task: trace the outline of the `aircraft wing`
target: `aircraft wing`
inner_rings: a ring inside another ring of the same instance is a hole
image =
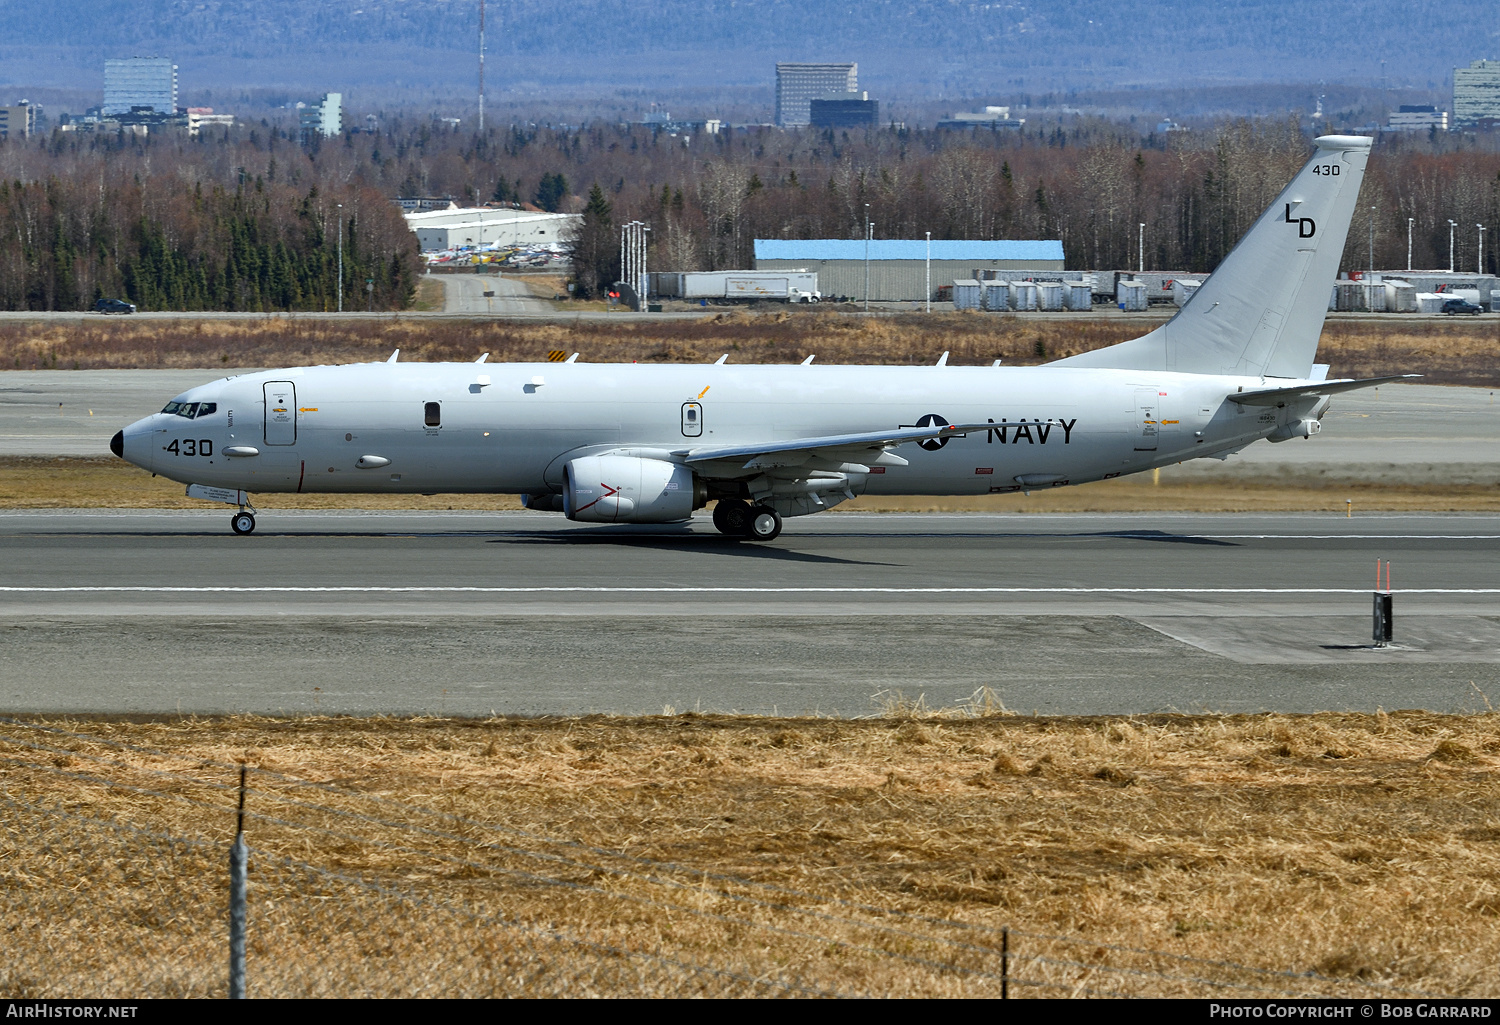
[[[921,427],[898,427],[884,431],[773,441],[734,446],[691,449],[686,456],[687,463],[731,462],[742,463],[745,469],[763,469],[798,466],[820,457],[840,462],[872,462],[883,456],[886,464],[901,465],[905,461],[887,454],[887,450],[901,444],[945,437],[959,437],[971,432],[992,429],[993,423],[977,424],[946,424]]]
[[[1241,404],[1261,406],[1276,406],[1300,398],[1321,396],[1418,378],[1424,375],[1406,374],[1358,380],[1350,379],[1317,382],[1281,388],[1268,388],[1229,394],[1228,399]]]

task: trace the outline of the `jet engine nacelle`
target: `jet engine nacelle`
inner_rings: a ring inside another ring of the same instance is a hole
[[[631,456],[600,455],[576,458],[566,463],[563,499],[565,515],[570,519],[587,522],[673,522],[687,519],[698,504],[693,473],[687,467],[664,460]]]

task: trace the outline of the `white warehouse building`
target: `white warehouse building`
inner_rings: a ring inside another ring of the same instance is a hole
[[[463,247],[495,244],[508,245],[532,245],[562,241],[582,220],[581,215],[539,212],[504,208],[478,207],[405,214],[405,219],[418,238],[420,249],[426,253]]]

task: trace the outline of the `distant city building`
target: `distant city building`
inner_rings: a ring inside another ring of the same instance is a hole
[[[23,100],[18,106],[0,107],[0,138],[27,138],[36,128],[37,107]]]
[[[1157,124],[1156,129],[1157,132],[1163,134],[1179,132],[1186,132],[1191,130],[1169,119],[1164,119]]]
[[[207,107],[191,107],[186,109],[187,124],[190,136],[197,136],[203,127],[216,125],[228,127],[234,125],[234,115],[228,114],[215,114],[213,108]]]
[[[1490,126],[1500,125],[1500,61],[1488,60],[1475,60],[1466,68],[1454,69],[1453,118],[1456,127],[1479,127],[1486,123]]]
[[[299,138],[304,145],[310,142],[315,137],[331,137],[339,135],[342,130],[342,93],[328,93],[323,96],[317,105],[303,107],[299,111]]]
[[[811,101],[832,93],[844,94],[858,92],[857,63],[776,63],[776,124],[785,127],[809,126],[811,118]]]
[[[107,59],[105,63],[103,115],[107,116],[120,115],[140,111],[169,115],[175,115],[177,111],[177,67],[169,58],[151,57],[132,57],[119,59]]]
[[[867,93],[832,93],[810,101],[809,110],[810,125],[819,128],[839,128],[869,126],[877,124],[879,120],[879,102],[869,98]]]
[[[1018,129],[1024,126],[1026,119],[1013,119],[1009,106],[986,106],[982,112],[955,112],[949,118],[940,119],[937,123],[938,128],[951,130],[960,129],[988,128],[992,130],[1009,129]]]
[[[395,202],[405,213],[416,213],[459,209],[458,205],[453,196],[443,197],[397,197]]]
[[[1401,105],[1396,112],[1390,113],[1387,131],[1423,131],[1433,129],[1446,132],[1449,127],[1449,116],[1447,111],[1438,111],[1433,105]]]

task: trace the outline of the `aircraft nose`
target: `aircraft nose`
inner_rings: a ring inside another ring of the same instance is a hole
[[[124,458],[124,433],[122,429],[116,433],[111,439],[109,445],[110,449],[115,456],[120,458]]]

